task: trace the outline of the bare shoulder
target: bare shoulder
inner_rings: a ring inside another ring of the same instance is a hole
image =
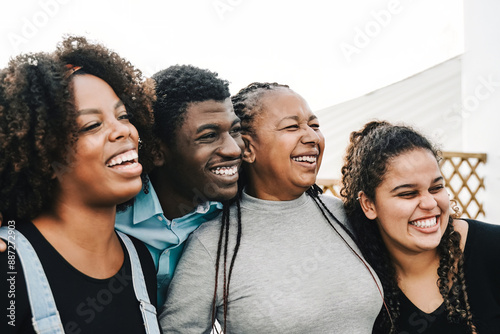
[[[467,237],[469,229],[469,225],[468,222],[462,219],[455,219],[453,223],[454,228],[461,236],[460,248],[461,248],[463,252],[467,238]]]

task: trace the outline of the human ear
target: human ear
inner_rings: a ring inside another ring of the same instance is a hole
[[[254,147],[252,143],[252,137],[249,135],[243,134],[242,137],[243,140],[245,145],[242,156],[243,160],[244,161],[248,163],[253,163],[255,160],[255,156]]]
[[[153,162],[155,167],[160,167],[164,165],[165,163],[165,157],[168,153],[169,150],[167,145],[166,144],[162,142],[158,142],[157,145],[158,150],[155,150],[153,157]]]
[[[376,208],[373,201],[362,191],[361,190],[358,194],[358,200],[363,211],[365,215],[368,219],[373,220],[377,218],[377,215]]]

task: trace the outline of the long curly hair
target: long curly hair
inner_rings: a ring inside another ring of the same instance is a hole
[[[54,176],[70,163],[75,144],[78,138],[73,91],[67,65],[78,66],[86,73],[94,75],[106,81],[124,103],[131,116],[131,121],[137,128],[143,142],[143,147],[140,152],[142,164],[146,173],[152,166],[152,103],[154,96],[139,71],[135,70],[130,63],[102,45],[90,43],[83,37],[70,36],[63,40],[54,53],[40,53],[21,55],[11,60],[6,68],[0,71],[0,210],[5,218],[32,219],[51,206],[56,192],[57,180]]]
[[[342,187],[340,191],[343,200],[346,213],[353,227],[358,244],[365,258],[374,269],[381,280],[385,295],[385,300],[390,315],[382,309],[374,325],[374,333],[396,333],[398,329],[394,326],[397,322],[400,313],[399,306],[399,299],[401,292],[398,286],[397,273],[388,251],[383,241],[377,224],[366,217],[359,203],[358,194],[362,190],[370,200],[375,201],[375,190],[382,183],[391,159],[414,149],[423,149],[432,153],[438,162],[440,158],[440,153],[429,140],[409,126],[396,125],[383,121],[373,121],[368,123],[360,130],[351,133],[342,169]],[[444,300],[444,304],[449,322],[462,322],[466,324],[472,334],[475,330],[473,323],[465,284],[462,252],[460,248],[460,234],[454,231],[453,219],[450,215],[450,220],[439,245],[437,249],[440,260],[437,285]]]
[[[154,129],[155,135],[167,144],[173,144],[176,137],[176,132],[182,125],[185,119],[187,108],[191,103],[202,102],[210,100],[221,102],[230,97],[229,86],[229,82],[218,77],[217,73],[190,65],[175,65],[156,73],[152,77],[155,83],[155,89],[157,98],[153,106],[155,118],[155,124]]]

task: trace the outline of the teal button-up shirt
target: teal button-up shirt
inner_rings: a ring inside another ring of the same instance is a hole
[[[170,220],[166,219],[164,215],[156,193],[150,182],[148,185],[149,193],[145,194],[142,190],[136,197],[133,205],[122,212],[117,212],[115,228],[144,242],[152,255],[157,272],[157,284],[158,306],[161,307],[165,300],[165,295],[169,284],[171,280],[176,266],[182,253],[184,243],[191,232],[192,232],[204,222],[215,218],[219,213],[222,208],[222,204],[218,202],[206,202],[199,205],[192,211],[184,216]]]

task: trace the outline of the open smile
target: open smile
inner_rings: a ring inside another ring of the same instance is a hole
[[[107,167],[127,167],[138,163],[138,155],[136,150],[134,149],[133,149],[117,155],[108,160],[106,164]]]
[[[138,161],[138,154],[136,149],[132,149],[115,155],[109,159],[106,163],[106,167],[118,172],[123,173],[130,176],[139,176],[142,172],[142,165]]]
[[[292,160],[299,162],[303,162],[312,163],[310,164],[316,163],[317,159],[317,156],[315,155],[306,155],[302,156],[292,157]]]
[[[227,176],[233,176],[237,174],[238,172],[238,165],[234,165],[232,166],[222,167],[218,167],[210,169],[211,172],[216,175]]]
[[[439,228],[439,221],[440,215],[439,215],[432,217],[428,217],[412,221],[409,222],[410,225],[417,230],[418,230],[425,233],[432,233],[438,230]]]

